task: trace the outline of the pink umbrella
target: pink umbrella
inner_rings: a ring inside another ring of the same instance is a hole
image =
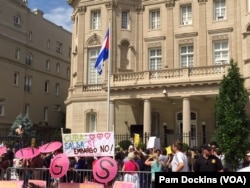
[[[56,142],[50,142],[43,145],[39,147],[39,151],[42,153],[47,153],[55,151],[62,147],[62,143],[58,141],[54,141]]]
[[[33,158],[39,155],[40,153],[38,149],[37,148],[27,147],[25,148],[19,149],[15,154],[16,157],[19,158],[28,159]]]
[[[70,163],[69,159],[67,155],[63,153],[56,155],[52,160],[50,164],[50,173],[53,178],[60,178],[64,176],[67,172],[69,168]]]
[[[1,146],[0,149],[0,156],[5,153],[7,152],[7,148],[5,146]]]

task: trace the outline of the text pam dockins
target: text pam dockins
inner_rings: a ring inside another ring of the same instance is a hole
[[[194,185],[195,183],[196,185],[203,184],[208,184],[222,186],[228,186],[233,184],[234,185],[238,187],[236,188],[243,187],[250,187],[250,172],[224,172],[212,173],[206,172],[208,173],[201,172],[203,173],[193,172],[159,172],[155,173],[155,183],[156,187],[164,187],[169,184],[173,185],[174,184],[190,184]]]

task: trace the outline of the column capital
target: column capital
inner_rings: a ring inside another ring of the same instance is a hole
[[[167,8],[173,8],[175,5],[175,0],[168,0],[165,5],[166,5]]]

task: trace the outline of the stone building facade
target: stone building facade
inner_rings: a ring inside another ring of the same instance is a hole
[[[71,71],[72,75],[67,101],[66,126],[74,132],[113,131],[117,134],[149,133],[153,136],[161,137],[161,141],[165,140],[166,134],[171,135],[190,133],[187,141],[190,146],[197,146],[210,141],[209,135],[215,130],[214,104],[222,78],[227,72],[231,57],[238,63],[242,75],[245,79],[245,87],[250,92],[250,35],[250,0],[244,0],[125,0],[79,0],[67,0],[74,10],[72,17],[73,23]],[[103,73],[99,76],[95,70],[94,65],[109,25],[110,25],[110,56],[104,64]],[[245,108],[249,115],[249,103]]]
[[[28,115],[34,125],[41,126],[58,127],[62,127],[62,119],[65,118],[66,107],[64,102],[67,97],[70,80],[70,71],[71,49],[72,33],[57,25],[45,19],[42,11],[37,9],[31,11],[28,7],[26,0],[0,0],[0,87],[0,118],[1,136],[7,136],[5,130],[9,130],[12,124],[18,115]]]

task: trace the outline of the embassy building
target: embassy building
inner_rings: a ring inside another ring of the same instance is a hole
[[[66,0],[73,9],[72,17],[73,23],[71,69],[71,80],[66,101],[66,126],[73,132],[94,132],[113,131],[117,134],[129,134],[132,138],[134,133],[142,134],[146,133],[160,138],[162,144],[171,144],[177,135],[189,134],[188,141],[189,146],[197,146],[211,141],[211,135],[216,128],[215,115],[215,99],[218,94],[221,81],[223,77],[227,72],[231,58],[239,64],[240,72],[245,81],[245,88],[250,92],[250,0],[117,0]],[[110,36],[109,57],[104,63],[102,74],[98,75],[94,67],[96,59],[101,48],[107,29],[110,24]],[[248,103],[245,110],[250,115]]]

